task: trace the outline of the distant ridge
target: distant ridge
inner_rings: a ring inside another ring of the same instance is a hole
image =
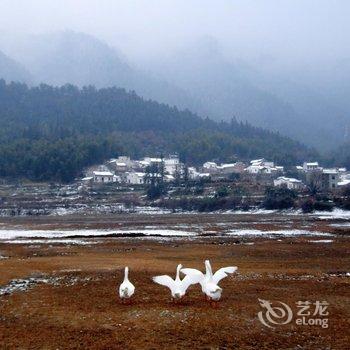
[[[317,157],[316,152],[286,137],[233,120],[229,122],[216,122],[209,119],[203,119],[189,111],[180,111],[175,107],[140,98],[135,93],[116,88],[97,89],[93,87],[78,88],[72,85],[57,87],[42,85],[30,88],[23,84],[7,84],[2,80],[0,84],[0,176],[25,177],[37,180],[51,180],[70,181],[81,172],[82,168],[121,154],[133,156],[149,155],[164,152],[179,152],[181,159],[191,164],[198,164],[211,159],[223,160],[248,159],[262,156],[276,161],[283,165],[293,165],[311,157]]]

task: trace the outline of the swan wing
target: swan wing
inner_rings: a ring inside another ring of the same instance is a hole
[[[235,272],[238,268],[239,267],[233,266],[229,267],[224,267],[216,271],[214,275],[213,276],[213,281],[216,285],[217,284],[224,278],[227,277],[228,274],[231,274]]]
[[[182,271],[181,272],[185,274],[186,275],[199,275],[203,277],[204,277],[204,274],[199,270],[192,268],[184,268],[180,270]]]
[[[175,288],[175,282],[170,276],[166,275],[162,275],[160,276],[156,276],[151,279],[156,283],[167,287],[171,290],[173,291]]]
[[[185,293],[189,286],[201,282],[203,279],[203,274],[198,274],[198,273],[196,274],[192,274],[186,275],[182,281],[181,282],[181,286],[183,293]]]

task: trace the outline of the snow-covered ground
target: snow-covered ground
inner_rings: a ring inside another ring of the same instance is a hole
[[[334,241],[332,240],[322,239],[320,240],[311,240],[308,242],[315,243],[331,243]]]
[[[294,229],[270,230],[266,231],[255,229],[237,229],[227,232],[227,234],[234,236],[261,236],[268,237],[281,236],[285,237],[302,236],[332,236],[332,234],[323,232],[303,230]]]
[[[122,235],[129,236],[139,235],[148,236],[167,236],[165,237],[174,236],[190,236],[195,235],[195,233],[186,231],[166,229],[150,229],[116,230],[44,230],[15,230],[11,229],[7,230],[2,229],[0,232],[0,241],[7,241],[30,238],[49,239],[67,238],[80,237],[99,237],[118,236]]]
[[[346,219],[350,220],[350,210],[346,210],[338,209],[337,208],[330,212],[318,211],[316,211],[310,214],[309,215],[313,217],[316,217],[323,220],[342,219]]]
[[[338,223],[329,225],[332,227],[342,228],[343,227],[350,227],[350,222],[345,222],[341,223]]]
[[[268,230],[267,231],[256,229],[235,229],[223,230],[220,232],[208,230],[204,230],[200,232],[196,232],[182,229],[182,230],[158,228],[153,228],[141,229],[109,230],[95,230],[91,229],[75,230],[42,230],[4,229],[0,230],[0,242],[9,243],[36,244],[43,244],[47,243],[56,244],[79,244],[84,245],[89,244],[98,243],[101,238],[106,237],[110,238],[119,237],[152,237],[177,238],[184,237],[195,238],[201,234],[217,236],[234,236],[241,237],[262,236],[268,238],[280,237],[309,236],[332,236],[332,234],[323,232],[294,229]]]

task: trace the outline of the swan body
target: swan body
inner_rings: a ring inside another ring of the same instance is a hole
[[[181,281],[180,276],[180,270],[182,269],[182,265],[180,263],[177,267],[177,271],[175,279],[174,279],[167,275],[156,276],[151,279],[156,283],[165,286],[169,288],[173,299],[181,299],[185,295],[187,290],[190,285],[195,284],[199,282],[202,276],[196,275],[189,275],[185,276]]]
[[[187,276],[200,276],[199,282],[201,286],[203,292],[209,299],[217,301],[221,298],[222,290],[217,284],[224,278],[233,273],[237,270],[237,266],[223,267],[218,270],[213,274],[210,262],[207,259],[205,262],[206,272],[204,275],[201,271],[191,268],[185,268],[180,270]]]
[[[125,267],[124,274],[124,279],[119,288],[119,295],[121,299],[127,299],[131,297],[134,293],[135,292],[135,288],[133,284],[129,281],[128,276],[129,268],[127,267]]]

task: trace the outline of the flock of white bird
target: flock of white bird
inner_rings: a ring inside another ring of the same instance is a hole
[[[156,283],[169,288],[173,300],[178,300],[184,297],[189,286],[195,284],[199,283],[203,292],[208,300],[215,301],[221,300],[222,288],[217,284],[223,279],[237,270],[237,266],[222,267],[213,274],[211,265],[208,259],[205,262],[205,274],[197,269],[189,268],[182,268],[181,263],[177,267],[175,279],[167,275],[156,276],[151,279]],[[131,298],[135,292],[135,286],[129,281],[129,268],[125,266],[124,279],[119,288],[119,295],[122,300]],[[186,276],[182,279],[180,277],[180,271]]]

